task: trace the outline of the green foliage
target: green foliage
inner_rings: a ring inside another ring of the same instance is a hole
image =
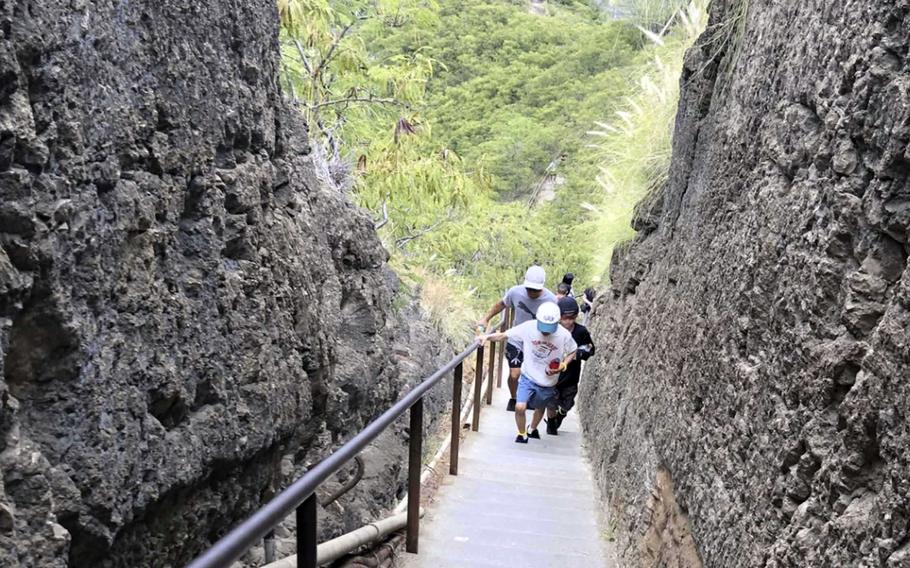
[[[613,248],[634,235],[631,222],[635,206],[651,193],[666,183],[671,157],[671,140],[679,93],[679,79],[685,52],[703,30],[706,19],[707,0],[692,0],[686,8],[677,13],[677,24],[668,35],[657,38],[656,43],[644,51],[651,59],[638,71],[636,92],[625,100],[624,108],[614,113],[614,120],[608,123],[598,122],[591,134],[601,139],[598,147],[602,163],[597,180],[604,194],[591,206],[599,213],[584,224],[582,230],[595,236],[592,268],[595,282],[606,275]]]
[[[473,164],[482,164],[491,177],[494,188],[504,199],[526,194],[543,175],[548,165],[561,155],[574,155],[583,144],[584,134],[594,118],[609,110],[616,91],[626,88],[622,68],[630,62],[640,41],[640,33],[626,24],[599,22],[591,11],[570,10],[551,5],[552,16],[543,17],[529,13],[525,2],[517,5],[481,0],[440,1],[442,24],[424,48],[445,65],[430,79],[427,115],[446,144]]]
[[[655,35],[650,16],[630,22],[606,20],[584,0],[550,1],[547,16],[529,13],[527,1],[449,0],[277,0],[282,23],[283,79],[290,97],[297,101],[326,160],[344,163],[354,172],[354,198],[373,212],[397,270],[414,276],[424,299],[438,327],[451,336],[462,333],[467,312],[485,308],[532,263],[543,264],[554,284],[563,272],[572,270],[583,284],[602,272],[601,252],[628,235],[630,206],[666,173],[668,120],[676,101],[660,71],[676,79],[683,40],[664,35],[667,45],[644,47],[644,37]],[[603,117],[618,112],[629,119],[595,127]],[[444,322],[447,296],[461,317]],[[594,127],[604,141],[592,145]]]
[[[637,25],[654,32],[666,32],[672,19],[687,6],[689,0],[609,0],[608,4],[616,14],[633,22]]]

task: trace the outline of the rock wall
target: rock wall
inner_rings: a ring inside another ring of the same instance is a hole
[[[686,57],[669,182],[636,217],[637,237],[614,254],[611,289],[600,302],[592,333],[604,346],[587,370],[579,402],[596,471],[617,529],[620,552],[626,565],[684,565],[668,540],[663,555],[651,558],[660,470],[671,480],[676,506],[705,566],[910,566],[910,269],[910,3],[905,0],[800,1],[714,0],[708,31]]]
[[[368,215],[314,180],[304,128],[282,101],[278,80],[277,15],[274,0],[0,0],[0,531],[0,566],[157,566],[182,565],[291,478],[367,422],[443,358],[437,337],[426,329],[413,330],[415,314],[394,315],[391,302],[398,289]],[[370,470],[359,503],[343,499],[347,513],[325,511],[324,533],[350,528],[391,502],[401,486],[400,462],[393,454]]]

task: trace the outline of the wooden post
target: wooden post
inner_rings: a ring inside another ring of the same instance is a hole
[[[317,498],[315,492],[296,508],[297,538],[297,558],[299,567],[308,568],[317,568]]]
[[[477,349],[477,356],[475,365],[474,400],[472,427],[472,431],[478,431],[479,425],[480,415],[482,400],[482,389],[484,346],[479,346]]]
[[[408,474],[408,488],[406,550],[411,553],[417,553],[419,536],[420,480],[422,465],[423,407],[422,396],[410,409],[409,451]]]
[[[450,475],[458,475],[458,464],[459,448],[461,428],[461,402],[463,379],[463,363],[459,363],[454,370],[452,405],[451,428],[450,459]]]
[[[499,351],[501,356],[502,345],[503,346],[502,342],[491,342],[489,352],[487,368],[488,382],[486,390],[485,399],[487,405],[491,405],[492,401],[492,392],[494,380],[495,364],[497,353]]]
[[[496,367],[495,371],[496,379],[496,387],[501,389],[502,379],[503,362],[506,355],[507,340],[500,343],[499,356],[496,360]],[[503,319],[499,329],[500,332],[504,332],[508,328],[508,324],[510,317],[511,309],[507,307],[503,314]]]

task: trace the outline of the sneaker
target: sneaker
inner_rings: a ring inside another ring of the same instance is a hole
[[[511,412],[515,412],[516,399],[512,398],[510,398],[507,404],[507,411]]]
[[[516,437],[515,442],[518,443],[527,444],[528,442],[528,438],[529,437],[518,434]]]
[[[538,429],[534,429],[528,432],[528,438],[539,439],[541,438]]]
[[[556,428],[558,429],[560,427],[567,415],[567,413],[561,409],[560,408],[556,416],[554,417],[555,419]]]
[[[548,435],[558,435],[558,420],[555,416],[554,418],[546,420],[547,426],[546,431]]]

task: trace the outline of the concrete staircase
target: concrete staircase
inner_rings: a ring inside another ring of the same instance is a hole
[[[493,405],[483,409],[479,432],[469,434],[463,443],[458,477],[446,475],[421,525],[419,555],[403,554],[401,565],[407,568],[468,568],[532,566],[536,568],[605,568],[613,566],[611,548],[598,524],[598,505],[587,461],[584,457],[579,424],[573,411],[565,421],[557,437],[545,435],[545,424],[541,423],[541,440],[530,440],[527,445],[514,443],[516,431],[513,414],[504,410],[509,396],[504,383],[503,389],[494,389]]]

